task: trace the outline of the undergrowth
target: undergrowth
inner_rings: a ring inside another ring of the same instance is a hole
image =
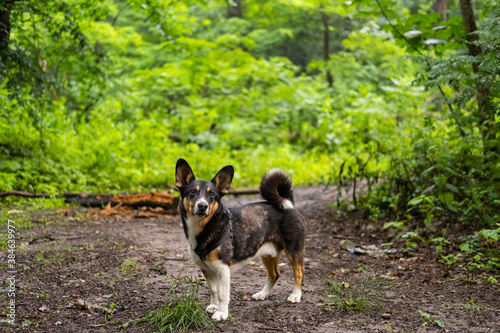
[[[193,278],[179,274],[177,278],[173,279],[167,297],[170,299],[164,303],[159,309],[153,309],[147,310],[143,316],[136,320],[136,324],[144,325],[147,332],[171,332],[178,331],[185,332],[188,330],[200,330],[207,329],[212,323],[212,321],[202,306],[201,302],[198,297],[199,285]]]
[[[332,294],[328,295],[332,302],[328,302],[323,305],[328,309],[331,309],[335,311],[342,311],[352,314],[356,312],[365,312],[373,308],[376,304],[377,299],[373,292],[378,286],[379,284],[374,277],[365,276],[361,281],[354,283],[344,281],[340,282],[333,280],[328,280],[329,289]]]

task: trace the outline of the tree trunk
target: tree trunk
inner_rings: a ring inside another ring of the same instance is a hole
[[[478,34],[476,33],[477,27],[475,19],[471,0],[460,0],[460,7],[462,14],[462,19],[464,27],[467,33],[466,41],[466,45],[468,49],[469,55],[475,57],[479,56],[483,52],[480,46],[476,44],[479,38]],[[488,118],[484,113],[483,105],[488,99],[489,95],[489,91],[481,84],[477,82],[476,89],[477,87],[478,111],[484,121]],[[479,68],[479,63],[472,63],[473,73],[477,73]]]
[[[242,0],[232,0],[230,4],[228,4],[227,9],[227,18],[234,18],[232,17],[242,18],[242,5],[241,7]]]
[[[489,102],[490,94],[490,90],[482,83],[478,80],[476,83],[476,88],[477,92],[476,94],[478,106],[478,112],[481,118],[481,125],[483,125],[483,143],[485,152],[495,152],[499,149],[495,146],[492,146],[489,142],[494,139],[493,124],[492,120],[493,116],[489,114],[485,107]],[[479,35],[476,33],[477,27],[475,19],[471,0],[459,0],[462,15],[462,19],[464,27],[467,33],[466,42],[467,49],[470,56],[476,57],[482,54],[482,50],[480,46],[475,43],[479,40]],[[476,62],[472,64],[473,73],[477,73],[479,70],[479,63]]]
[[[460,0],[460,6],[462,17],[463,24],[467,33],[466,41],[466,45],[468,49],[470,55],[476,57],[482,53],[481,47],[474,43],[480,38],[476,33],[477,27],[475,19],[471,0]],[[474,71],[477,72],[477,64]]]
[[[330,41],[329,31],[328,16],[324,13],[322,11],[321,15],[324,28],[324,33],[323,31],[324,39],[324,59],[327,66],[328,66],[328,62],[330,58],[329,51],[329,39]],[[328,83],[328,87],[332,87],[333,85],[333,78],[328,68],[326,70],[326,78]]]
[[[441,14],[440,22],[441,21],[445,21],[447,18],[447,12],[449,0],[435,0],[432,8],[433,12]]]
[[[0,53],[7,51],[8,46],[10,37],[11,23],[10,15],[11,11],[11,4],[7,3],[7,4],[0,5]]]

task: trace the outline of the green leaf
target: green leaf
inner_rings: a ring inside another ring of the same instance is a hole
[[[431,166],[433,167],[430,167],[422,172],[422,177],[426,177],[428,173],[429,173],[436,168],[434,167],[436,166]]]
[[[447,188],[453,192],[458,193],[459,193],[459,189],[455,186],[451,184],[447,183],[445,185],[446,189]]]
[[[424,221],[426,226],[430,225],[432,222],[434,218],[434,214],[432,213],[428,213],[426,216],[425,221]]]
[[[438,193],[438,195],[439,200],[445,205],[448,206],[454,201],[454,196],[452,193],[446,192],[442,192]]]
[[[444,320],[438,319],[434,321],[436,322],[435,323],[440,327],[445,327],[445,325],[443,321]]]
[[[419,310],[417,310],[420,314],[421,315],[427,319],[430,320],[431,317],[430,314],[426,313],[426,312]]]
[[[432,185],[426,188],[426,189],[422,191],[422,195],[425,195],[433,191],[436,187],[436,185]]]

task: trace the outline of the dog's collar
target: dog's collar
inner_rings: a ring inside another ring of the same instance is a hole
[[[212,245],[202,249],[197,246],[194,250],[194,251],[199,257],[204,264],[204,258],[211,252],[215,249],[223,244],[230,238],[232,238],[233,234],[232,229],[232,216],[229,210],[227,209],[226,209],[229,219],[229,226],[228,230],[224,235],[219,241]]]

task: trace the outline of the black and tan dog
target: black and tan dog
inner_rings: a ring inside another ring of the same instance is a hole
[[[278,265],[283,250],[291,263],[295,279],[295,285],[292,293],[287,300],[293,303],[300,302],[302,293],[301,289],[304,270],[304,249],[306,221],[295,209],[291,179],[281,169],[272,169],[263,177],[260,187],[261,196],[267,201],[248,204],[238,208],[224,209],[221,199],[228,192],[234,173],[232,165],[222,168],[211,181],[196,180],[190,165],[183,159],[179,159],[176,166],[176,184],[181,194],[180,209],[184,230],[189,243],[189,253],[196,265],[200,267],[206,278],[211,295],[211,301],[206,310],[211,313],[214,320],[225,320],[228,316],[228,307],[230,296],[230,275],[257,256],[261,256],[268,273],[267,282],[261,291],[251,296],[257,300],[265,300],[269,295],[271,289],[280,275]]]

